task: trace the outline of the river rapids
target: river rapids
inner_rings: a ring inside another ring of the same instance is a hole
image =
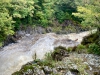
[[[66,34],[60,35],[58,35],[54,33],[40,34],[25,36],[16,43],[9,44],[8,46],[3,47],[0,51],[0,75],[10,75],[16,71],[20,70],[21,66],[35,59],[35,58],[39,59],[43,59],[44,58],[46,53],[49,52],[53,51],[54,49],[54,47],[61,46],[63,46],[67,48],[70,47],[76,46],[81,43],[82,40],[84,36],[88,35],[88,34],[92,32],[86,31],[88,32],[77,33],[79,34],[73,33],[69,34],[65,35]],[[77,42],[76,40],[77,38]]]

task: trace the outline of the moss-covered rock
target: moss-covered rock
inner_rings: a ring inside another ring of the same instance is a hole
[[[67,56],[68,57],[69,56],[66,48],[61,46],[57,47],[56,47],[54,51],[51,55],[53,59],[53,60],[60,61],[65,57]]]

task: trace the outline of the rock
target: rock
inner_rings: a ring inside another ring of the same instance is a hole
[[[52,32],[52,28],[51,27],[47,27],[46,30],[47,34],[48,33]]]
[[[24,72],[23,75],[32,75],[33,73],[32,69],[28,69],[27,72]]]
[[[96,71],[92,74],[96,75],[100,75],[100,69],[99,71]]]
[[[16,37],[23,37],[25,35],[25,31],[20,31],[22,30],[16,32]]]
[[[44,71],[43,70],[36,67],[35,66],[33,75],[45,75]]]
[[[81,73],[76,69],[70,69],[71,73],[75,75],[79,75]]]
[[[25,34],[26,37],[30,36],[30,34]]]
[[[88,54],[84,57],[87,59],[87,63],[89,63],[89,64],[94,66],[97,67],[100,65],[100,60],[97,59],[100,59],[100,57],[98,56],[96,56],[92,54]]]
[[[57,72],[56,68],[53,68],[52,71],[54,74],[57,74]]]
[[[51,74],[52,73],[52,69],[50,67],[46,66],[45,65],[43,69],[46,75],[47,74]]]
[[[68,65],[69,69],[78,69],[77,65],[75,64],[70,64]]]
[[[80,75],[80,72],[76,69],[70,69],[70,71],[69,71],[64,75]]]
[[[82,62],[86,65],[86,69],[90,70],[91,71],[92,71],[92,67],[86,62]]]
[[[45,29],[42,27],[37,27],[36,30],[38,34],[42,34],[46,33]]]
[[[60,61],[65,57],[69,57],[69,55],[66,48],[61,46],[59,46],[54,49],[55,50],[51,55],[54,61],[55,60]]]
[[[75,75],[73,74],[69,71],[64,75]]]

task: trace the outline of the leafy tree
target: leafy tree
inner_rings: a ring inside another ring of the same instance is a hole
[[[78,17],[83,18],[82,22],[80,23],[86,27],[90,26],[91,27],[95,26],[96,28],[97,26],[97,32],[88,36],[87,36],[84,38],[82,43],[84,44],[88,44],[90,54],[91,53],[100,55],[100,0],[90,0],[92,1],[89,0],[85,0],[88,1],[86,4],[82,5],[77,7],[77,13],[73,13],[73,15]]]
[[[7,8],[7,6],[9,6],[10,1],[8,0],[6,1],[1,1],[0,4],[0,42],[1,42],[9,35],[13,34],[14,33],[12,24],[13,22],[12,18],[9,14],[9,12]]]
[[[34,17],[33,18],[35,23],[37,23],[43,26],[47,26],[51,24],[52,24],[53,20],[57,19],[61,24],[64,20],[69,19],[73,18],[71,17],[72,13],[72,12],[76,11],[76,7],[74,1],[75,0],[35,0],[35,11],[34,9],[35,13],[34,11]]]
[[[61,23],[65,20],[68,19],[72,19],[72,12],[75,12],[76,10],[76,6],[74,0],[56,0],[55,3],[55,9],[54,7],[55,13],[55,17],[57,18],[60,23]]]
[[[18,18],[24,18],[29,15],[32,16],[33,16],[33,8],[34,10],[33,4],[34,4],[33,0],[13,0],[11,1],[12,7],[12,11],[13,9],[12,13],[13,17]]]
[[[52,22],[53,16],[54,11],[52,7],[54,2],[53,0],[35,0],[35,11],[34,9],[35,13],[34,11],[34,17],[33,18],[35,23],[37,23],[41,25],[42,26],[46,27],[47,26]]]
[[[11,7],[9,9],[11,17],[12,16],[14,21],[16,21],[15,26],[17,28],[19,28],[21,24],[24,24],[22,23],[26,24],[25,23],[28,24],[32,23],[31,19],[32,21],[31,17],[33,17],[34,10],[33,12],[34,6],[34,1],[32,0],[12,0],[11,3]],[[24,21],[24,22],[23,23],[23,21]]]
[[[100,1],[98,0],[97,1],[93,1],[89,3],[84,5],[85,6],[78,6],[77,9],[78,12],[77,13],[73,13],[73,15],[79,17],[79,18],[83,18],[83,21],[81,23],[82,25],[87,26],[94,26],[98,27],[97,26],[99,27],[100,20],[99,22],[100,16],[100,4],[97,3],[100,3]]]

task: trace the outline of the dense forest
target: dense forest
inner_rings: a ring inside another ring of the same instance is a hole
[[[28,27],[29,26],[34,27],[38,26],[45,27],[45,28],[49,26],[58,26],[64,22],[64,21],[69,20],[82,26],[83,27],[88,28],[97,27],[99,31],[100,29],[100,0],[0,0],[0,45],[2,45],[2,42],[10,35],[14,35],[15,32],[21,29],[24,29]],[[57,24],[58,23],[60,24]]]

